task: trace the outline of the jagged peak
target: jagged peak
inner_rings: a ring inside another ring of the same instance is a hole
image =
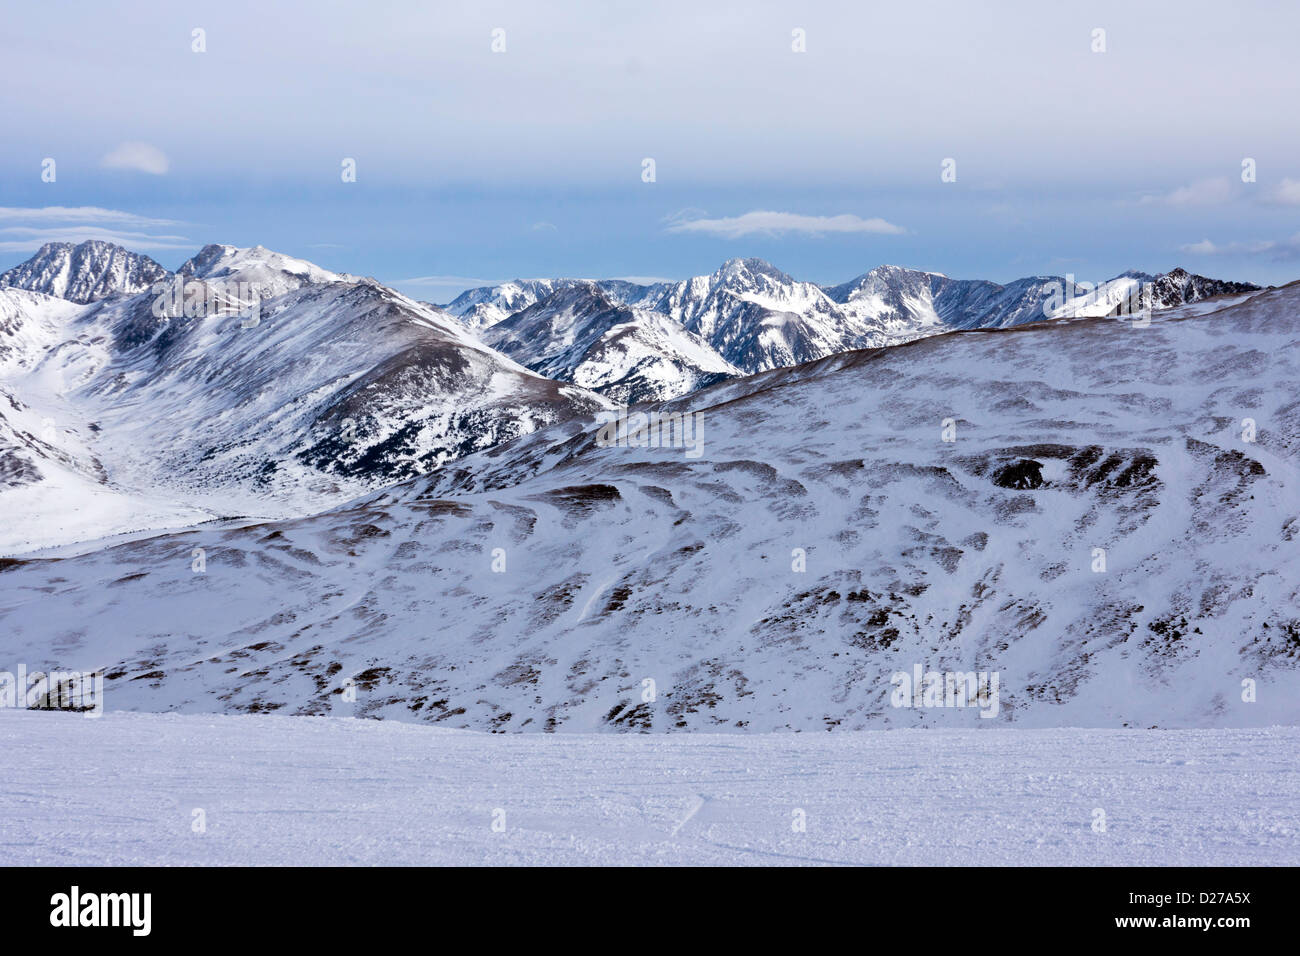
[[[137,293],[169,274],[167,269],[146,255],[133,252],[120,245],[100,239],[89,239],[79,243],[63,242],[46,242],[27,260],[0,274],[0,286],[9,286],[42,293],[82,304],[87,304],[113,295]]]

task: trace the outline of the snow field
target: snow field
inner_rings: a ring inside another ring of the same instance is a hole
[[[1296,865],[1300,859],[1300,728],[1168,731],[1030,730],[933,730],[814,734],[692,735],[494,735],[381,721],[317,718],[108,714],[102,717],[0,710],[0,863],[8,865],[252,864],[287,865],[529,864],[1208,865]]]

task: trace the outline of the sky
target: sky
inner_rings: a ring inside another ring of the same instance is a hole
[[[523,276],[674,278],[710,273],[729,257],[760,256],[800,280],[839,283],[885,263],[998,282],[1045,273],[1096,282],[1131,268],[1156,273],[1181,265],[1200,274],[1273,284],[1300,278],[1300,56],[1300,4],[1273,2],[789,2],[546,2],[188,3],[51,1],[10,6],[0,41],[6,79],[0,90],[0,270],[25,259],[44,242],[107,238],[174,268],[208,242],[265,246],[340,271],[369,275],[421,299],[443,303],[465,288]]]

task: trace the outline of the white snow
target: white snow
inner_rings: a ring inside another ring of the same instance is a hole
[[[107,714],[102,717],[0,710],[0,748],[5,766],[0,794],[0,865],[371,865],[586,864],[1159,865],[1295,865],[1300,863],[1300,730],[1112,731],[907,731],[775,735],[494,735],[354,719]],[[196,809],[203,812],[204,832],[195,832]],[[794,829],[801,810],[807,831]]]

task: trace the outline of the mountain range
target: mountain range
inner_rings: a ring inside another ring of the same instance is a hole
[[[23,508],[0,539],[0,549],[22,550],[242,513],[289,518],[422,473],[550,424],[622,405],[679,398],[704,387],[861,348],[880,348],[952,330],[998,328],[1113,311],[1127,297],[1159,309],[1258,289],[1174,271],[1159,277],[1129,272],[1088,293],[1066,279],[1044,276],[1003,285],[885,266],[829,288],[798,281],[759,259],[732,259],[710,276],[642,285],[620,280],[520,280],[466,292],[444,307],[417,302],[369,278],[336,272],[260,247],[206,246],[172,273],[150,258],[104,242],[44,245],[32,258],[0,275],[0,390],[8,402],[0,417],[0,478]],[[255,300],[257,325],[240,309]],[[81,503],[73,514],[63,505],[70,497]],[[203,309],[184,307],[195,296]]]
[[[676,282],[641,285],[619,280],[596,281],[568,279],[519,280],[466,292],[443,307],[489,344],[537,372],[585,386],[626,403],[674,398],[719,380],[799,364],[853,349],[882,347],[948,331],[1007,327],[1048,320],[1168,308],[1217,296],[1258,291],[1258,286],[1197,276],[1180,269],[1157,276],[1131,271],[1089,288],[1066,277],[1044,276],[1021,279],[1003,286],[986,280],[956,280],[934,273],[883,265],[840,285],[824,287],[794,279],[760,259],[732,259],[713,274]]]
[[[349,714],[491,730],[782,730],[1009,723],[1031,726],[1251,726],[1290,721],[1300,683],[1300,285],[1268,289],[1174,272],[1124,274],[1094,289],[1045,276],[1002,285],[884,266],[831,288],[796,281],[758,259],[732,259],[711,276],[651,285],[578,279],[522,281],[469,292],[443,307],[417,302],[380,284],[266,250],[209,245],[171,274],[124,250],[47,247],[0,287],[0,663],[103,672],[114,709]],[[916,667],[1002,676],[997,713],[893,706],[892,676]],[[618,406],[637,402],[632,412],[694,427],[689,451],[665,427],[651,443]],[[172,306],[192,295],[219,308],[192,314]]]

